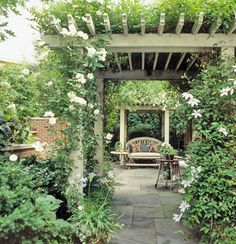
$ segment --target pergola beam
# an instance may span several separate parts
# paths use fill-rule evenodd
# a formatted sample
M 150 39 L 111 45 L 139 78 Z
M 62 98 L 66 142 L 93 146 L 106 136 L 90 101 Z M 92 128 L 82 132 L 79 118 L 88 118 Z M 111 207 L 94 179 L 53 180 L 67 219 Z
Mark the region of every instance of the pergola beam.
M 235 16 L 234 14 L 234 18 L 230 28 L 227 34 L 228 35 L 230 35 L 235 31 L 236 27 L 236 12 L 234 12 Z
M 86 20 L 88 28 L 91 34 L 91 35 L 95 36 L 96 35 L 95 26 L 93 22 L 93 20 L 90 14 L 86 14 L 87 22 Z
M 184 74 L 184 71 L 175 71 L 171 70 L 165 71 L 155 70 L 157 71 L 152 71 L 151 75 L 147 75 L 147 72 L 142 70 L 137 70 L 131 71 L 127 70 L 123 70 L 120 72 L 114 72 L 111 70 L 109 71 L 100 71 L 96 72 L 96 77 L 99 78 L 109 79 L 138 80 L 179 80 L 183 79 L 181 78 Z
M 159 54 L 160 53 L 155 53 L 155 56 L 153 66 L 153 71 L 156 70 L 157 62 Z
M 163 34 L 165 22 L 165 13 L 161 13 L 160 16 L 160 18 L 158 30 L 158 33 L 161 37 Z
M 107 13 L 105 13 L 104 12 L 103 17 L 104 24 L 106 31 L 111 33 L 111 28 L 110 21 L 109 17 Z
M 126 37 L 128 34 L 128 26 L 127 19 L 127 15 L 123 13 L 122 16 L 122 22 L 124 34 Z
M 182 53 L 177 65 L 175 69 L 176 72 L 178 70 L 186 55 L 186 53 Z
M 185 13 L 181 13 L 177 24 L 175 32 L 177 36 L 178 35 L 179 36 L 181 32 L 184 25 Z
M 212 35 L 214 35 L 217 31 L 221 25 L 222 24 L 222 20 L 220 16 L 218 17 L 216 22 L 212 24 L 209 30 L 209 33 Z
M 142 36 L 145 35 L 145 18 L 144 14 L 141 14 L 141 21 L 140 19 L 141 23 L 141 34 Z
M 198 18 L 195 22 L 192 29 L 192 34 L 195 35 L 198 33 L 203 23 L 203 21 L 204 13 L 202 12 L 200 12 Z
M 173 53 L 170 53 L 169 52 L 168 57 L 166 61 L 165 68 L 164 66 L 164 71 L 166 71 L 168 67 L 172 54 Z

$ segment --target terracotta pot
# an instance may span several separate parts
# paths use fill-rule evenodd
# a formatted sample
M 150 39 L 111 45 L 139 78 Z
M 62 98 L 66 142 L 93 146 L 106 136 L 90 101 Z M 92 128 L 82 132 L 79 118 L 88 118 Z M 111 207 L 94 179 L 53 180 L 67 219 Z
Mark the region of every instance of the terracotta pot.
M 93 237 L 87 238 L 86 244 L 87 243 L 88 244 L 93 244 L 91 243 L 96 244 L 106 244 L 107 242 L 103 239 L 102 238 L 98 240 L 96 239 L 98 238 Z

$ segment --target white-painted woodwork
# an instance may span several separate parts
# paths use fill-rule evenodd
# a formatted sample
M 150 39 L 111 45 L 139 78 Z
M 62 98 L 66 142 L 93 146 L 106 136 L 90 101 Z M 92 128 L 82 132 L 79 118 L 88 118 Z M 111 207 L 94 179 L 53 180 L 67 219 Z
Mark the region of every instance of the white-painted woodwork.
M 178 35 L 179 36 L 181 32 L 184 25 L 185 13 L 181 13 L 177 24 L 176 26 L 176 30 L 175 31 L 176 35 Z
M 160 20 L 159 22 L 158 33 L 161 37 L 163 34 L 165 23 L 165 13 L 161 13 L 160 16 Z
M 198 17 L 193 26 L 192 30 L 192 34 L 195 35 L 198 33 L 203 23 L 204 15 L 204 13 L 202 12 L 200 12 Z
M 236 13 L 235 11 L 234 15 L 235 13 L 233 21 L 229 30 L 227 33 L 227 35 L 230 35 L 235 31 L 236 27 Z
M 156 70 L 157 63 L 158 59 L 159 53 L 155 53 L 155 56 L 153 66 L 153 71 Z
M 192 59 L 189 63 L 186 69 L 186 71 L 189 71 L 193 64 L 194 64 L 198 57 L 196 54 L 193 58 L 192 56 Z
M 140 19 L 141 23 L 141 34 L 142 36 L 145 35 L 145 18 L 144 14 L 141 14 L 141 21 Z
M 104 24 L 106 31 L 111 33 L 111 28 L 110 21 L 109 17 L 107 13 L 104 13 L 103 16 Z
M 125 145 L 127 141 L 127 110 L 123 109 L 120 109 L 120 142 L 123 148 L 124 146 L 125 148 Z
M 172 54 L 173 53 L 169 53 L 168 55 L 164 69 L 164 71 L 166 71 L 168 67 Z
M 145 53 L 143 51 L 142 56 L 142 70 L 146 69 L 145 68 Z
M 86 14 L 87 22 L 86 20 L 88 28 L 91 34 L 91 35 L 95 36 L 96 32 L 95 30 L 95 26 L 92 18 L 90 14 Z
M 169 143 L 169 110 L 165 110 L 164 113 L 164 141 L 167 143 Z
M 122 70 L 121 68 L 121 65 L 118 57 L 118 53 L 114 53 L 116 63 L 120 72 Z
M 122 22 L 124 35 L 127 36 L 128 34 L 128 26 L 127 15 L 123 13 L 122 16 Z
M 175 69 L 176 72 L 178 70 L 186 55 L 186 53 L 182 53 L 177 65 Z
M 76 23 L 72 15 L 67 15 L 68 21 L 68 27 L 70 32 L 72 33 L 76 33 L 77 32 L 77 28 Z
M 61 32 L 62 28 L 60 24 L 60 21 L 57 19 L 52 15 L 49 16 L 50 22 L 55 30 L 59 33 Z
M 217 31 L 221 25 L 222 23 L 222 19 L 220 16 L 218 17 L 216 22 L 212 24 L 209 30 L 209 33 L 212 35 L 214 35 Z
M 132 58 L 131 53 L 128 53 L 129 65 L 131 72 L 133 69 L 132 62 Z

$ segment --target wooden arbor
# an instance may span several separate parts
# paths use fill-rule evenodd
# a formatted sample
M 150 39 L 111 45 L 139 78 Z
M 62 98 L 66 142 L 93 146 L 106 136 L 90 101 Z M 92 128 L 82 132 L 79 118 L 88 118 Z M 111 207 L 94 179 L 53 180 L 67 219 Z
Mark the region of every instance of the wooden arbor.
M 121 24 L 123 27 L 123 33 L 117 34 L 112 34 L 112 27 L 107 14 L 103 15 L 105 33 L 111 36 L 111 41 L 107 48 L 112 53 L 117 66 L 118 72 L 112 72 L 111 70 L 103 71 L 98 71 L 96 75 L 98 92 L 97 100 L 102 106 L 103 102 L 103 93 L 104 79 L 141 80 L 181 80 L 182 75 L 186 72 L 194 72 L 194 64 L 198 62 L 198 57 L 204 54 L 210 53 L 215 49 L 219 50 L 223 53 L 231 56 L 235 56 L 236 38 L 234 32 L 236 28 L 236 13 L 232 21 L 232 23 L 226 34 L 219 32 L 222 21 L 220 16 L 214 24 L 213 22 L 208 30 L 203 33 L 201 28 L 203 24 L 204 14 L 205 13 L 201 12 L 189 32 L 182 32 L 184 26 L 185 14 L 181 12 L 174 33 L 165 33 L 165 13 L 161 13 L 159 22 L 155 32 L 150 33 L 146 33 L 145 16 L 141 14 L 140 19 L 140 33 L 129 34 L 128 17 L 125 13 L 121 15 Z M 42 38 L 51 48 L 58 48 L 66 46 L 71 37 L 65 37 L 60 34 L 62 28 L 57 20 L 51 15 L 51 24 L 58 34 L 54 35 L 43 35 Z M 86 14 L 87 26 L 92 38 L 96 38 L 96 36 L 102 34 L 96 33 L 96 26 L 90 14 Z M 64 29 L 70 32 L 76 32 L 77 28 L 73 16 L 68 15 L 68 27 Z M 98 139 L 97 160 L 101 163 L 103 162 L 103 151 L 102 140 Z M 95 129 L 99 138 L 103 131 L 103 121 L 101 120 L 96 122 Z M 121 63 L 119 57 L 126 54 L 127 60 L 127 64 Z M 168 111 L 165 116 L 168 121 Z M 125 116 L 124 111 L 120 116 Z M 136 64 L 139 59 L 139 65 Z M 168 138 L 167 131 L 166 138 Z

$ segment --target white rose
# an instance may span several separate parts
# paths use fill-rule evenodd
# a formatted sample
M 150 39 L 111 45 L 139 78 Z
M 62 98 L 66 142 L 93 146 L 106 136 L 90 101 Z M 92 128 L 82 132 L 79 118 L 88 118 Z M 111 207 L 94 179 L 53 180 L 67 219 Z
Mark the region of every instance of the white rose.
M 12 104 L 8 105 L 8 108 L 14 110 L 12 111 L 16 111 L 16 106 L 13 102 Z
M 49 124 L 54 125 L 56 124 L 56 118 L 52 117 L 53 118 L 49 118 Z
M 74 102 L 77 103 L 78 103 L 82 106 L 86 106 L 87 102 L 84 98 L 76 96 L 74 99 Z
M 109 133 L 106 135 L 106 139 L 109 140 L 111 140 L 113 138 L 113 134 Z
M 90 103 L 88 105 L 89 108 L 93 109 L 94 107 L 94 105 Z
M 26 69 L 26 68 L 22 70 L 21 73 L 21 74 L 26 75 L 28 75 L 30 71 L 28 70 L 30 69 Z
M 96 10 L 96 14 L 99 16 L 103 15 L 102 14 L 102 13 L 99 9 L 97 12 Z
M 91 57 L 96 54 L 96 49 L 92 47 L 91 48 L 87 47 L 86 47 L 88 54 L 89 57 Z
M 52 83 L 51 81 L 47 83 L 47 86 L 50 87 L 53 85 L 53 81 Z
M 88 40 L 89 37 L 87 33 L 85 33 L 82 31 L 78 31 L 77 33 L 77 37 L 78 36 L 85 40 Z
M 41 61 L 47 58 L 49 53 L 50 52 L 47 51 L 43 52 L 39 55 L 38 60 Z
M 18 157 L 16 154 L 11 154 L 9 158 L 10 161 L 17 161 Z
M 69 36 L 70 35 L 69 31 L 65 28 L 62 28 L 62 29 L 60 33 L 61 34 L 64 36 Z
M 36 151 L 41 152 L 45 151 L 44 150 L 43 144 L 39 141 L 36 141 L 36 142 L 32 144 L 32 145 Z
M 75 108 L 73 105 L 70 105 L 69 108 L 69 110 L 73 111 Z
M 94 75 L 92 73 L 88 73 L 87 77 L 90 79 L 94 79 Z
M 54 117 L 55 116 L 53 112 L 51 111 L 47 111 L 46 113 L 45 111 L 44 117 Z
M 97 109 L 95 110 L 94 111 L 94 115 L 97 115 L 101 112 Z
M 77 81 L 81 83 L 81 84 L 85 84 L 86 82 L 86 80 L 83 74 L 79 73 L 77 73 L 76 77 Z

